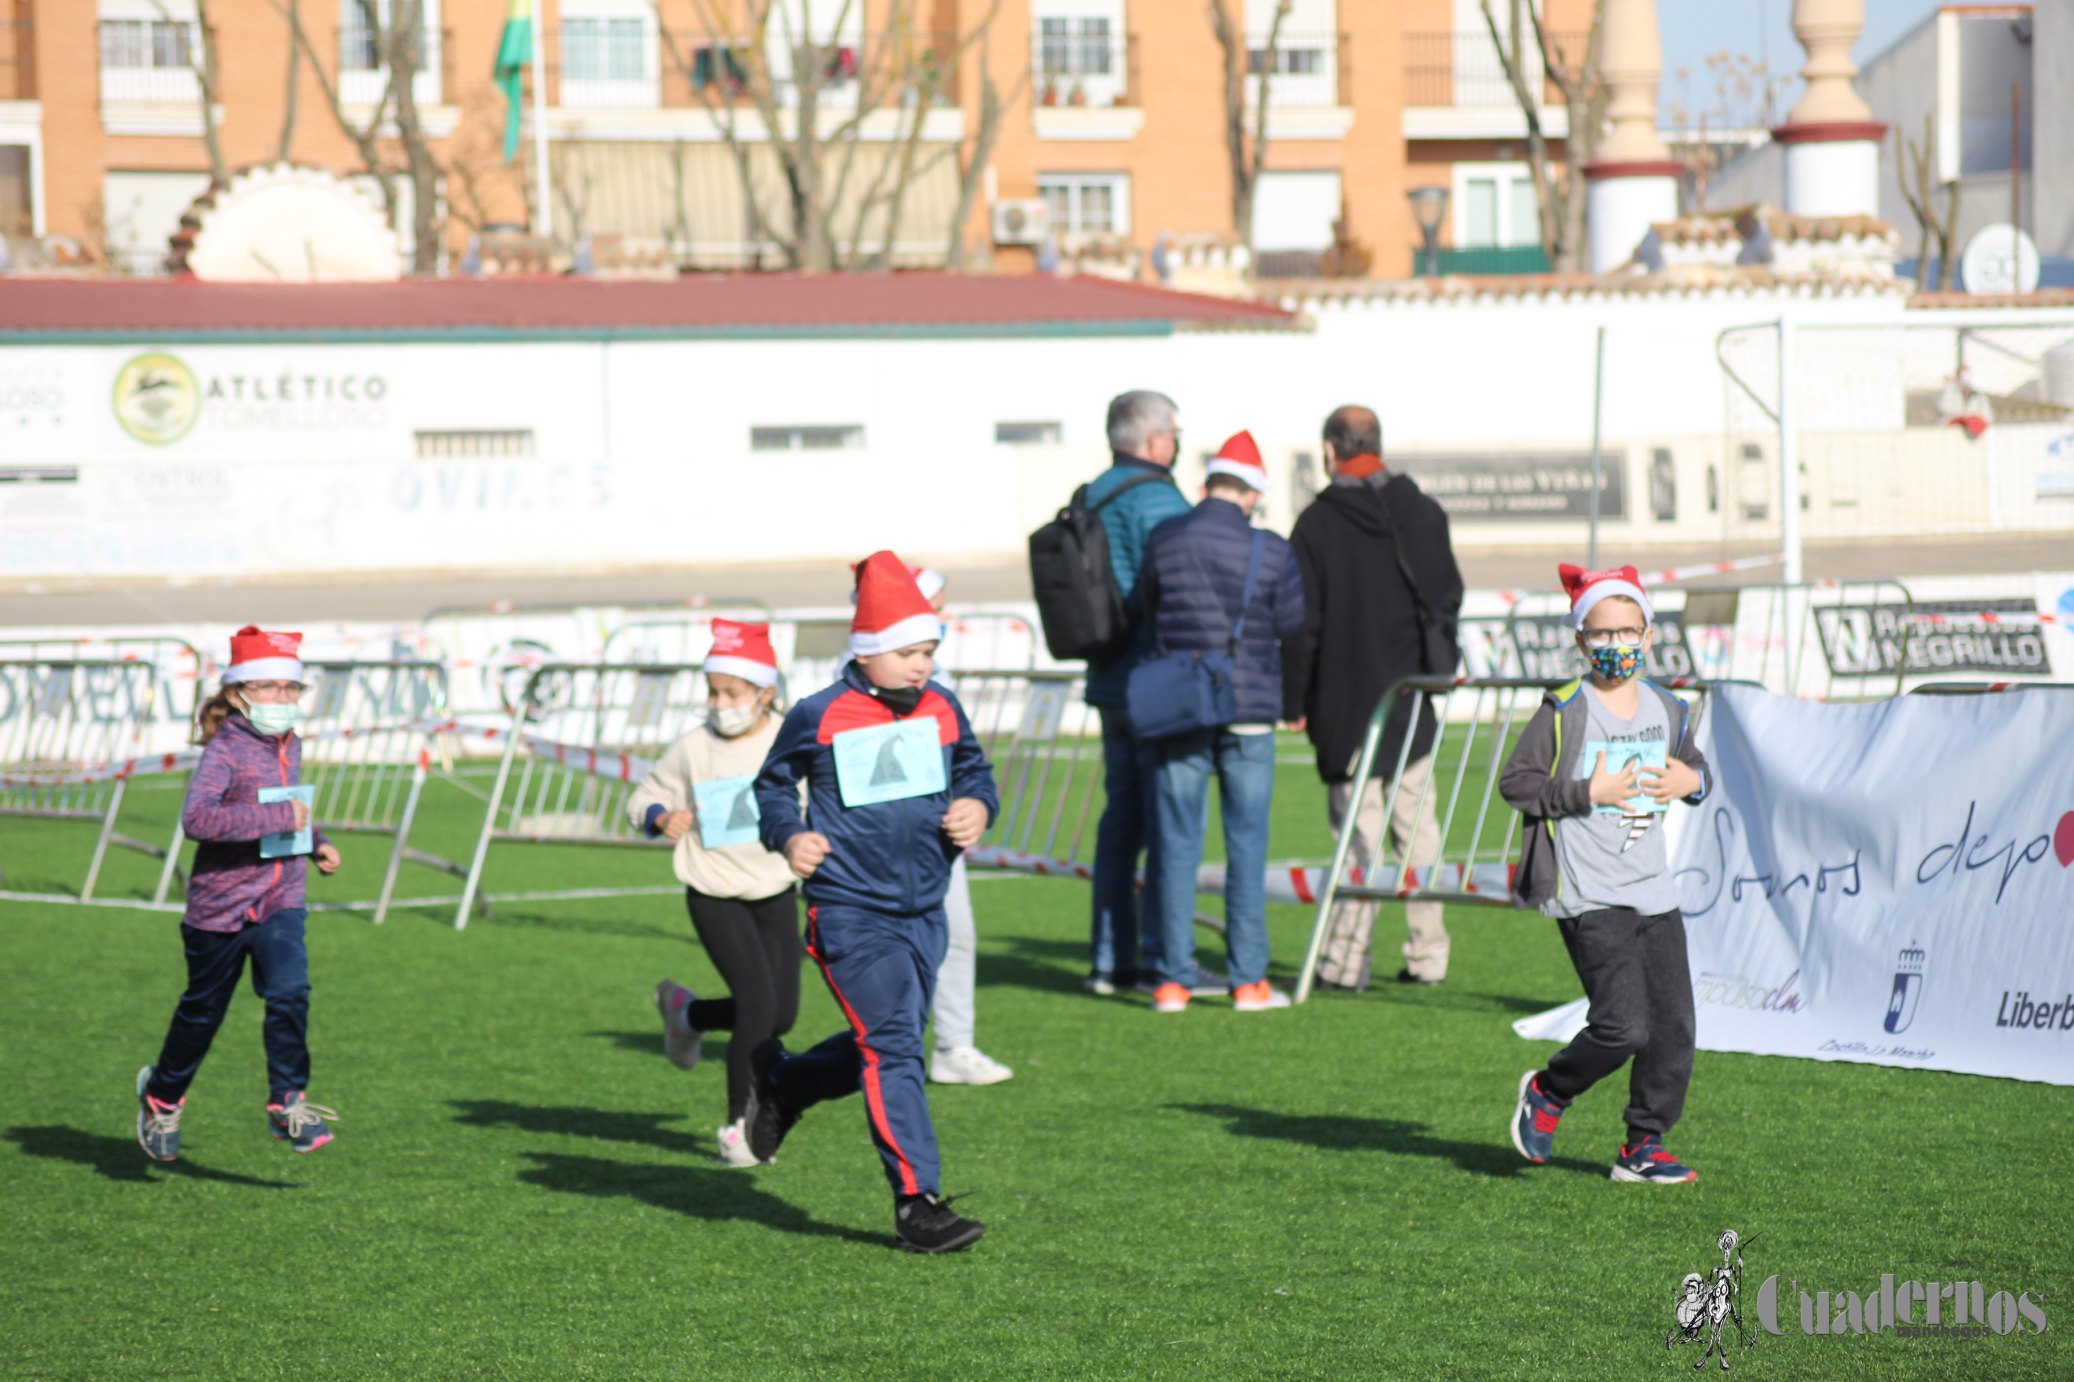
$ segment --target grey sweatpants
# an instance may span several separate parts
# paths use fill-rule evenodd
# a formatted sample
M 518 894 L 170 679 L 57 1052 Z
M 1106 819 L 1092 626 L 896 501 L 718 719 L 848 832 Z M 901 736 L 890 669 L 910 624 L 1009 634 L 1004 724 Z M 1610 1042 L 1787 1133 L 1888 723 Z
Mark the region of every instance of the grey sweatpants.
M 1635 1130 L 1665 1135 L 1680 1117 L 1693 1066 L 1695 1038 L 1694 1003 L 1684 924 L 1678 910 L 1646 917 L 1621 907 L 1558 920 L 1562 937 L 1590 1004 L 1585 1029 L 1550 1060 L 1540 1079 L 1543 1091 L 1564 1102 L 1573 1099 L 1632 1059 L 1626 1125 Z
M 942 1050 L 975 1045 L 976 928 L 965 861 L 962 856 L 954 862 L 943 905 L 948 925 L 948 945 L 938 976 L 933 1009 L 935 1048 Z

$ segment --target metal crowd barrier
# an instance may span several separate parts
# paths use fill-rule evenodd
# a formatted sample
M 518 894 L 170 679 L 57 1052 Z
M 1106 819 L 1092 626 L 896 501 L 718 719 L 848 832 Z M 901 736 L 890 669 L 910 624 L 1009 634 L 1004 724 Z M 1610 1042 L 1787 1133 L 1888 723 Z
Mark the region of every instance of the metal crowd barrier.
M 168 696 L 158 668 L 152 661 L 53 658 L 37 660 L 0 660 L 0 816 L 88 822 L 97 827 L 94 845 L 76 898 L 7 892 L 3 896 L 91 903 L 110 846 L 119 846 L 167 861 L 157 900 L 162 900 L 177 859 L 179 834 L 163 848 L 122 834 L 117 827 L 129 780 L 152 752 L 154 724 Z
M 1497 790 L 1515 736 L 1538 707 L 1545 692 L 1565 684 L 1568 678 L 1413 678 L 1398 682 L 1382 697 L 1370 719 L 1351 782 L 1352 804 L 1337 838 L 1332 859 L 1316 890 L 1317 914 L 1299 976 L 1295 1001 L 1307 1001 L 1334 909 L 1341 901 L 1429 901 L 1509 908 L 1520 819 Z M 1407 724 L 1413 731 L 1429 706 L 1437 723 L 1429 771 L 1412 805 L 1416 814 L 1432 810 L 1438 818 L 1440 850 L 1432 859 L 1406 859 L 1386 826 L 1396 816 L 1417 735 L 1408 731 L 1394 763 L 1378 763 L 1385 727 L 1402 706 L 1408 706 Z M 1364 793 L 1380 773 L 1390 785 L 1382 805 L 1386 829 L 1366 870 L 1348 869 Z M 1711 683 L 1666 678 L 1657 684 L 1700 693 L 1693 710 L 1695 731 L 1705 711 L 1704 696 Z
M 469 866 L 455 926 L 462 929 L 479 896 L 497 900 L 655 895 L 675 891 L 674 887 L 638 887 L 488 895 L 482 890 L 492 842 L 654 846 L 624 820 L 624 805 L 632 790 L 669 745 L 705 719 L 704 673 L 698 664 L 550 663 L 532 671 L 519 697 Z
M 221 668 L 191 642 L 172 635 L 115 633 L 58 637 L 48 636 L 0 639 L 0 662 L 82 660 L 105 662 L 146 662 L 156 667 L 162 692 L 155 706 L 146 745 L 150 751 L 176 751 L 189 745 L 194 715 L 207 692 L 207 684 Z
M 1820 699 L 1870 699 L 1901 694 L 1903 673 L 1901 660 L 1884 657 L 1881 644 L 1895 626 L 1908 627 L 1915 605 L 1907 587 L 1885 579 L 1666 588 L 1650 594 L 1657 609 L 1657 636 L 1645 669 L 1652 678 L 1751 681 L 1779 694 Z M 1568 601 L 1561 594 L 1538 592 L 1518 599 L 1504 621 L 1511 658 L 1499 676 L 1568 678 L 1587 671 L 1568 623 Z

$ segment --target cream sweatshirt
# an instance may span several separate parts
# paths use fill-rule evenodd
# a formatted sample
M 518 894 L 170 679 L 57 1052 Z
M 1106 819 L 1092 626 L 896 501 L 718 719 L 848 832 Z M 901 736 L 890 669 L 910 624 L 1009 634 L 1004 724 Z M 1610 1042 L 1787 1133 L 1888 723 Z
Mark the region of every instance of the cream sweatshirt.
M 650 805 L 660 805 L 668 812 L 696 808 L 695 786 L 725 779 L 753 777 L 761 768 L 782 724 L 779 714 L 766 714 L 755 729 L 736 739 L 725 739 L 702 725 L 676 741 L 631 795 L 626 814 L 637 829 L 644 829 Z M 754 841 L 713 850 L 703 845 L 697 820 L 675 845 L 673 855 L 675 875 L 687 886 L 709 896 L 753 901 L 775 896 L 797 882 L 786 860 Z

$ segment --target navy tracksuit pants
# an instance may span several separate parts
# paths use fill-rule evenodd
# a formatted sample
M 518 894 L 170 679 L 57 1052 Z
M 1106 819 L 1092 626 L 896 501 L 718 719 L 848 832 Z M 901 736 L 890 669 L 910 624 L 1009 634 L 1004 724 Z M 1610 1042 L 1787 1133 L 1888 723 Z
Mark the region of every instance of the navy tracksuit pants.
M 942 908 L 907 916 L 826 903 L 809 907 L 807 947 L 848 1021 L 850 1028 L 778 1063 L 770 1077 L 783 1104 L 799 1110 L 862 1090 L 870 1132 L 896 1196 L 940 1192 L 940 1161 L 926 1096 L 923 1033 L 949 936 Z

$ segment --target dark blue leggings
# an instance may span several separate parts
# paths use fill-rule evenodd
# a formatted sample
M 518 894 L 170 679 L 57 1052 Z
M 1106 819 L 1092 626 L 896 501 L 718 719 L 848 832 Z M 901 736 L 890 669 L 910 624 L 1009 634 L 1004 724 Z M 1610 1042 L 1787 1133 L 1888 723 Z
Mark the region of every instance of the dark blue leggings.
M 287 1092 L 307 1088 L 310 1065 L 306 1041 L 309 987 L 304 908 L 273 912 L 265 920 L 235 932 L 216 932 L 180 925 L 188 969 L 188 986 L 178 1003 L 147 1092 L 167 1103 L 179 1101 L 191 1084 L 222 1023 L 248 956 L 252 965 L 254 990 L 267 1007 L 263 1031 L 268 1062 L 270 1098 L 278 1103 Z

